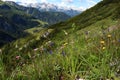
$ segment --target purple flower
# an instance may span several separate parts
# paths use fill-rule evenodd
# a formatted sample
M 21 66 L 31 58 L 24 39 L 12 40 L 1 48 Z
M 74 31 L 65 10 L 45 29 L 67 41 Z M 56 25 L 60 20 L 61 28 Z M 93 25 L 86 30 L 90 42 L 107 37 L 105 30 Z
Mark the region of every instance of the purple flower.
M 85 34 L 88 35 L 89 35 L 90 31 L 85 31 Z
M 54 51 L 50 50 L 49 53 L 52 54 L 53 52 Z
M 65 56 L 65 51 L 62 51 L 62 55 Z
M 120 42 L 120 39 L 117 41 Z
M 54 46 L 54 42 L 50 42 L 49 44 L 51 47 Z

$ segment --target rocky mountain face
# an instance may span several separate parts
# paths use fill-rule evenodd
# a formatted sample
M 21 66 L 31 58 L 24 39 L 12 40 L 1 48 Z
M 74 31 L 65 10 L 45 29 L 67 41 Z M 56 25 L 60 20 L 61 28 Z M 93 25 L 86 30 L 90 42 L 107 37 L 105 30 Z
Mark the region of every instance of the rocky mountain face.
M 29 4 L 18 2 L 18 4 L 23 5 L 28 7 L 32 7 L 36 8 L 41 11 L 44 12 L 48 11 L 51 12 L 61 12 L 65 13 L 70 16 L 72 17 L 77 15 L 81 13 L 83 11 L 81 10 L 77 10 L 70 8 L 59 7 L 59 6 L 53 4 L 47 3 L 31 3 Z

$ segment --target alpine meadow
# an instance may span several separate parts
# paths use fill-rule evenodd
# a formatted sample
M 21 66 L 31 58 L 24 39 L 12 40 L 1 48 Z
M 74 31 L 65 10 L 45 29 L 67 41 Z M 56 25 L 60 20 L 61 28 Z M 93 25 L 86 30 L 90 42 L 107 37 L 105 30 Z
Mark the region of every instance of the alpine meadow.
M 77 12 L 75 16 L 71 16 L 63 12 L 48 10 L 42 11 L 34 7 L 20 5 L 12 1 L 0 1 L 0 80 L 120 80 L 120 0 L 102 0 L 94 6 L 90 8 L 83 11 L 76 11 Z M 74 11 L 76 10 L 71 10 Z

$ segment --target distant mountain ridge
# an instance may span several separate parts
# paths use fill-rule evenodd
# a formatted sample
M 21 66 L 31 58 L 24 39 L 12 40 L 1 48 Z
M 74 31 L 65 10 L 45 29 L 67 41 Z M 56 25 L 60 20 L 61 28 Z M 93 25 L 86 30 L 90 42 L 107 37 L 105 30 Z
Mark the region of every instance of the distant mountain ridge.
M 49 25 L 53 25 L 52 24 L 66 20 L 70 18 L 71 17 L 66 14 L 61 12 L 40 12 L 38 9 L 30 7 L 26 7 L 19 5 L 14 2 L 10 1 L 5 1 L 7 2 L 0 1 L 0 46 L 7 43 L 19 38 L 27 35 L 29 34 L 24 31 L 25 30 L 30 28 L 39 27 L 45 27 Z
M 48 3 L 28 3 L 30 4 L 26 3 L 17 2 L 17 4 L 22 5 L 28 7 L 32 7 L 36 8 L 41 11 L 43 12 L 47 11 L 54 12 L 63 12 L 72 17 L 77 15 L 81 13 L 83 11 L 81 10 L 77 10 L 70 8 L 60 7 L 56 5 Z
M 4 2 L 15 7 L 19 10 L 21 10 L 27 13 L 28 14 L 29 14 L 36 18 L 40 19 L 40 20 L 48 23 L 48 25 L 54 24 L 59 22 L 64 21 L 72 17 L 70 17 L 70 16 L 62 12 L 58 12 L 46 11 L 41 11 L 36 8 L 27 6 L 23 6 L 16 3 L 17 2 L 9 1 Z

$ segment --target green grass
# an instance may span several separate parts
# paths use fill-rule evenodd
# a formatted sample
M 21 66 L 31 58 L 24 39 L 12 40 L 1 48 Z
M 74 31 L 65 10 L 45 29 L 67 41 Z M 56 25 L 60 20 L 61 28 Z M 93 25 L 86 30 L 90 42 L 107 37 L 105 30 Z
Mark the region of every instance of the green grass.
M 9 79 L 21 79 L 25 80 L 27 79 L 34 80 L 38 79 L 43 80 L 58 80 L 60 76 L 61 77 L 64 77 L 65 80 L 74 80 L 77 75 L 78 75 L 82 78 L 90 80 L 96 80 L 100 78 L 104 78 L 105 79 L 113 77 L 115 78 L 115 80 L 119 79 L 119 78 L 115 76 L 115 72 L 117 71 L 119 63 L 111 67 L 110 65 L 111 63 L 115 63 L 115 60 L 119 61 L 119 54 L 120 50 L 119 45 L 120 47 L 120 42 L 118 41 L 120 38 L 119 26 L 117 24 L 118 30 L 115 30 L 111 32 L 107 32 L 104 34 L 103 34 L 100 32 L 104 30 L 99 28 L 96 28 L 94 32 L 92 28 L 91 29 L 88 27 L 83 30 L 76 32 L 73 34 L 68 34 L 64 40 L 60 41 L 59 38 L 55 40 L 55 39 L 50 39 L 50 38 L 44 42 L 45 43 L 34 48 L 33 48 L 29 45 L 35 45 L 34 42 L 38 41 L 36 40 L 35 39 L 35 35 L 34 38 L 33 43 L 30 44 L 29 41 L 33 38 L 23 39 L 22 39 L 18 41 L 12 45 L 8 45 L 12 47 L 13 47 L 12 52 L 10 48 L 9 53 L 9 57 L 7 57 L 9 61 L 10 64 L 6 66 L 8 66 L 12 69 L 13 68 L 14 70 L 9 74 L 9 77 L 4 77 L 3 80 L 4 78 Z M 25 45 L 25 44 L 29 43 L 28 46 L 21 51 L 19 51 L 20 45 L 19 44 Z M 48 41 L 50 40 L 56 44 L 50 48 L 47 42 Z M 17 55 L 21 56 L 19 60 L 15 60 L 15 56 L 17 56 Z M 43 51 L 41 50 L 41 46 L 42 46 L 48 50 Z M 88 30 L 91 32 L 88 35 L 84 32 Z M 101 41 L 104 40 L 105 42 L 105 44 L 101 44 L 100 41 Z M 7 64 L 0 63 L 2 64 L 1 69 L 4 71 L 2 68 L 4 67 L 2 66 Z M 107 36 L 108 34 L 112 35 L 109 39 Z M 15 44 L 18 44 L 18 47 L 19 48 L 15 48 Z M 36 48 L 38 48 L 37 52 L 33 50 Z M 94 27 L 96 25 L 100 23 L 99 22 L 95 24 L 94 23 Z M 61 34 L 65 36 L 64 32 L 61 32 Z M 11 64 L 17 68 L 14 68 L 11 65 L 10 67 Z M 101 48 L 105 47 L 105 49 L 104 50 Z M 48 51 L 52 51 L 52 55 L 50 52 Z M 20 42 L 25 42 L 23 44 Z M 98 34 L 95 33 L 98 31 Z M 2 75 L 2 74 L 0 75 L 5 76 L 4 74 Z M 79 35 L 84 34 L 81 36 Z M 93 26 L 89 26 L 91 27 L 93 27 Z M 106 27 L 105 30 L 106 32 Z M 4 50 L 3 53 L 4 55 Z M 20 63 L 22 62 L 23 64 Z
M 26 30 L 27 31 L 32 34 L 27 37 L 19 39 L 9 44 L 5 45 L 2 49 L 2 54 L 0 57 L 0 71 L 1 80 L 75 80 L 76 76 L 78 76 L 86 80 L 98 80 L 102 79 L 104 80 L 108 79 L 113 78 L 116 80 L 120 80 L 120 76 L 116 76 L 119 74 L 120 67 L 120 61 L 119 63 L 120 57 L 120 30 L 119 32 L 120 26 L 120 22 L 119 17 L 115 18 L 115 16 L 119 16 L 117 12 L 113 13 L 117 8 L 117 11 L 119 7 L 117 2 L 108 4 L 104 1 L 100 3 L 94 7 L 82 13 L 82 14 L 67 21 L 56 24 L 44 29 L 40 28 L 34 28 Z M 43 36 L 46 32 L 50 34 L 45 39 Z M 41 30 L 37 32 L 33 32 L 34 30 L 38 30 L 40 29 Z M 92 16 L 93 13 L 97 13 L 93 15 Z M 90 16 L 88 17 L 83 17 L 85 16 Z M 60 79 L 60 78 L 64 78 L 65 79 Z M 113 7 L 114 5 L 114 8 L 110 8 Z M 105 5 L 102 4 L 107 4 Z

